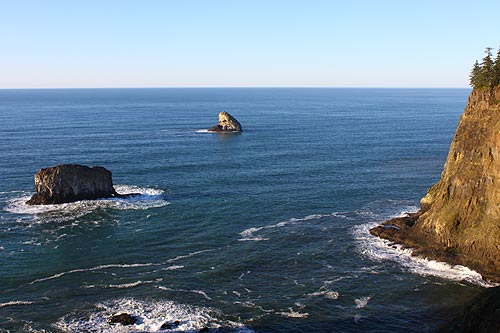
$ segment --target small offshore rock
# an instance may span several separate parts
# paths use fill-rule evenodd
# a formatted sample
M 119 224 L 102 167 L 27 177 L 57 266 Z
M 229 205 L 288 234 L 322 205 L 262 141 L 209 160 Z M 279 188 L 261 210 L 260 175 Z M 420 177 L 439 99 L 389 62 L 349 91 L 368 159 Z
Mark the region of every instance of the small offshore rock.
M 112 324 L 120 323 L 121 324 L 125 326 L 129 325 L 133 325 L 137 323 L 138 319 L 135 317 L 127 313 L 121 313 L 123 314 L 113 315 L 113 316 L 109 318 L 108 322 Z
M 214 132 L 242 132 L 243 130 L 241 124 L 232 116 L 228 113 L 224 111 L 219 113 L 219 120 L 218 124 L 212 127 L 209 131 Z
M 112 181 L 112 173 L 103 167 L 97 166 L 90 167 L 76 164 L 62 164 L 51 167 L 40 169 L 34 176 L 34 180 L 36 192 L 26 203 L 30 205 L 41 205 L 67 203 L 82 200 L 93 200 L 102 198 L 123 197 L 138 195 L 138 193 L 120 194 L 115 191 Z

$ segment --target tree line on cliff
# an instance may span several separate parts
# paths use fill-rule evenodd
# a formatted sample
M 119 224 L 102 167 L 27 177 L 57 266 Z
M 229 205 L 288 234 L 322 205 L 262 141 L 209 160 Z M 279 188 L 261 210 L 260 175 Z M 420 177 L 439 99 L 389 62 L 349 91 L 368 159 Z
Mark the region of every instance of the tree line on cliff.
M 492 52 L 492 48 L 488 47 L 485 50 L 485 55 L 480 64 L 477 59 L 474 64 L 470 74 L 470 85 L 474 88 L 492 88 L 500 85 L 500 48 L 499 48 L 495 59 L 493 61 Z

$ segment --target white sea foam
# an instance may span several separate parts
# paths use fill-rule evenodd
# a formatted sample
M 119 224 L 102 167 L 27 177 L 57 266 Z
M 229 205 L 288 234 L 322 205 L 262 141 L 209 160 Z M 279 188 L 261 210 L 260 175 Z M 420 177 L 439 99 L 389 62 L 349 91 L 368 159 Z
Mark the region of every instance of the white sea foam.
M 216 249 L 206 249 L 208 250 L 204 250 L 196 251 L 192 252 L 186 255 L 181 255 L 174 258 L 170 259 L 167 260 L 166 263 L 170 263 L 175 262 L 179 260 L 187 258 L 200 254 L 213 251 Z
M 10 302 L 0 303 L 0 308 L 4 307 L 13 306 L 26 305 L 30 305 L 34 303 L 33 301 L 8 301 Z
M 186 266 L 178 265 L 171 265 L 173 266 L 169 266 L 161 269 L 164 270 L 169 271 L 172 270 L 176 270 L 184 268 Z
M 371 298 L 372 297 L 366 296 L 365 296 L 357 299 L 355 299 L 356 308 L 358 309 L 363 308 L 367 305 Z
M 181 255 L 161 263 L 151 263 L 153 262 L 145 263 L 117 264 L 108 264 L 95 266 L 87 268 L 79 268 L 58 273 L 54 274 L 50 276 L 34 280 L 29 284 L 32 284 L 54 279 L 59 278 L 66 275 L 85 272 L 97 271 L 110 269 L 117 268 L 123 269 L 132 268 L 136 268 L 154 266 L 163 266 L 168 264 L 174 262 L 197 255 L 203 253 L 214 251 L 214 249 L 209 249 L 205 250 L 202 250 L 189 253 L 186 255 Z M 175 270 L 184 268 L 184 265 L 170 265 L 166 267 L 156 269 L 158 270 Z
M 283 312 L 276 312 L 276 314 L 280 315 L 287 318 L 307 318 L 309 315 L 310 314 L 305 312 L 303 313 L 296 311 L 295 312 L 292 308 L 288 308 L 289 311 Z
M 208 300 L 212 300 L 212 298 L 207 295 L 204 291 L 192 289 L 175 289 L 163 286 L 158 286 L 157 288 L 161 290 L 175 292 L 185 292 L 198 294 L 202 296 L 206 299 Z
M 133 288 L 141 285 L 150 284 L 158 282 L 160 282 L 164 279 L 161 278 L 157 278 L 159 279 L 151 280 L 140 280 L 128 283 L 117 284 L 103 285 L 87 285 L 83 287 L 87 289 L 100 287 L 105 288 L 111 288 L 124 289 Z
M 337 216 L 335 212 L 331 214 L 315 214 L 306 216 L 302 218 L 292 218 L 286 221 L 284 221 L 274 224 L 265 226 L 257 227 L 252 227 L 245 230 L 239 233 L 240 236 L 239 241 L 265 241 L 270 239 L 269 237 L 265 237 L 260 235 L 256 235 L 256 233 L 262 232 L 273 229 L 280 228 L 284 227 L 288 225 L 300 223 L 313 220 L 331 216 Z
M 195 133 L 214 133 L 214 132 L 207 129 L 200 129 L 195 131 L 197 132 Z
M 12 199 L 8 200 L 4 210 L 8 212 L 17 214 L 34 215 L 46 214 L 63 213 L 70 218 L 77 218 L 85 215 L 99 208 L 108 208 L 122 210 L 143 210 L 165 206 L 169 204 L 164 197 L 164 191 L 159 189 L 139 187 L 128 185 L 116 185 L 115 188 L 118 193 L 140 193 L 140 195 L 126 198 L 112 198 L 93 200 L 84 200 L 70 203 L 47 205 L 29 205 L 25 203 L 30 199 L 31 195 L 25 195 Z
M 113 268 L 134 268 L 139 267 L 158 266 L 162 264 L 154 263 L 138 263 L 136 264 L 113 264 L 101 265 L 88 268 L 83 268 L 75 269 L 58 273 L 47 277 L 34 280 L 30 284 L 38 283 L 41 282 L 54 279 L 61 277 L 65 275 L 83 272 L 103 270 Z
M 251 273 L 251 271 L 246 271 L 248 272 L 242 272 L 238 279 L 239 280 L 243 280 L 243 278 L 247 275 Z
M 369 232 L 370 229 L 378 225 L 380 223 L 375 222 L 357 226 L 353 230 L 353 234 L 357 244 L 359 252 L 362 255 L 376 261 L 391 260 L 399 263 L 410 272 L 424 276 L 435 276 L 454 281 L 466 281 L 470 283 L 485 287 L 491 287 L 496 285 L 483 280 L 481 275 L 475 271 L 460 265 L 451 265 L 446 263 L 415 256 L 412 256 L 412 250 L 401 246 L 392 244 L 390 241 L 373 236 Z
M 325 289 L 324 290 L 320 289 L 319 291 L 308 294 L 308 296 L 312 297 L 315 296 L 320 296 L 333 300 L 337 300 L 339 296 L 339 293 L 336 291 L 329 290 Z
M 154 301 L 148 302 L 128 298 L 97 304 L 90 313 L 72 314 L 63 317 L 53 326 L 65 332 L 90 332 L 94 333 L 137 332 L 158 332 L 164 323 L 172 323 L 179 320 L 179 324 L 176 328 L 175 332 L 196 332 L 204 327 L 211 328 L 218 328 L 223 327 L 230 332 L 234 332 L 249 333 L 253 331 L 241 324 L 225 320 L 223 314 L 216 310 L 208 308 L 195 307 L 168 301 Z M 138 322 L 134 325 L 124 326 L 117 324 L 111 324 L 107 321 L 111 316 L 119 313 L 127 313 L 137 318 Z

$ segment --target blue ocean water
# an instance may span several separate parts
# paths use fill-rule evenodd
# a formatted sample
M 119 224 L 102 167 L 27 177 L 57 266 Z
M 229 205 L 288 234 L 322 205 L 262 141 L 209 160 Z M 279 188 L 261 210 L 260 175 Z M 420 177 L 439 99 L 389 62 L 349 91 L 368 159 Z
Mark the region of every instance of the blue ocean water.
M 455 128 L 466 103 L 470 89 L 213 89 L 110 89 L 0 90 L 0 332 L 160 332 L 162 323 L 179 321 L 179 326 L 163 332 L 196 332 L 206 326 L 213 332 L 419 332 L 432 331 L 485 284 L 474 271 L 410 257 L 408 251 L 396 248 L 367 234 L 370 227 L 390 217 L 417 210 L 420 199 L 439 178 Z M 40 168 L 62 163 L 101 165 L 111 170 L 118 192 L 138 191 L 143 194 L 137 198 L 90 201 L 34 208 L 23 204 L 34 191 L 33 176 Z M 241 122 L 245 132 L 229 136 L 203 132 L 217 122 L 217 114 L 225 109 Z M 109 316 L 126 311 L 140 319 L 137 325 L 124 327 L 107 323 Z

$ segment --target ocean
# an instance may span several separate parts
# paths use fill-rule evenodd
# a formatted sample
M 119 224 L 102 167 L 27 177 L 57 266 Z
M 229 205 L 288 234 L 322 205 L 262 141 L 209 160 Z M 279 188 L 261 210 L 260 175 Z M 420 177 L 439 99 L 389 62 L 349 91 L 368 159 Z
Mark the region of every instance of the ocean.
M 470 89 L 375 89 L 195 88 L 191 89 L 74 89 L 0 90 L 0 332 L 197 332 L 206 327 L 211 332 L 428 332 L 441 325 L 460 306 L 487 285 L 480 275 L 466 268 L 412 257 L 410 252 L 369 235 L 368 229 L 391 217 L 418 210 L 420 197 L 439 179 L 458 120 L 466 104 Z M 29 206 L 24 203 L 34 192 L 33 175 L 41 168 L 63 163 L 103 166 L 112 171 L 117 192 L 141 192 L 137 198 L 107 199 L 46 206 Z M 208 133 L 204 130 L 216 124 L 219 111 L 227 111 L 241 122 L 244 133 L 228 135 Z M 107 322 L 111 315 L 126 312 L 138 318 L 137 325 L 127 326 Z M 171 329 L 160 329 L 164 323 L 171 323 Z

